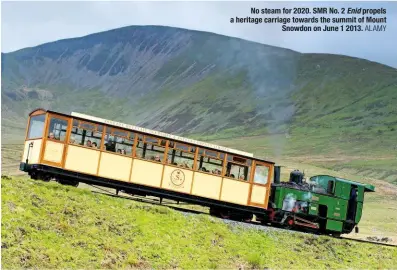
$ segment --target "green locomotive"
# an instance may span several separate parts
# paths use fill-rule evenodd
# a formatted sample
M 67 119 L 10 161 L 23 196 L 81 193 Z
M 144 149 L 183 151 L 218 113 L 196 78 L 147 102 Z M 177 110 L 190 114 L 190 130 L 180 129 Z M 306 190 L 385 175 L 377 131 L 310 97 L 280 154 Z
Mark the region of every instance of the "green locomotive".
M 364 192 L 375 192 L 374 186 L 327 175 L 319 175 L 311 177 L 308 182 L 304 181 L 304 174 L 298 170 L 292 171 L 288 182 L 280 182 L 280 166 L 275 166 L 274 182 L 272 184 L 270 199 L 267 213 L 256 218 L 263 223 L 269 223 L 286 227 L 314 231 L 323 234 L 331 234 L 335 236 L 342 234 L 349 233 L 355 228 L 358 233 L 358 224 L 362 215 L 364 196 Z

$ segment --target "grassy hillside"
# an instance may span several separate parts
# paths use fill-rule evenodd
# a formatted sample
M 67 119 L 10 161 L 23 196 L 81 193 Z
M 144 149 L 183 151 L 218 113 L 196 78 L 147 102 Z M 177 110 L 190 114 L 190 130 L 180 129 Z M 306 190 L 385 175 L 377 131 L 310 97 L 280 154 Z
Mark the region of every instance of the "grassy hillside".
M 257 268 L 291 268 L 295 269 L 310 268 L 393 268 L 397 257 L 397 249 L 369 244 L 352 242 L 319 236 L 276 230 L 271 228 L 239 225 L 232 222 L 228 223 L 205 215 L 194 215 L 172 210 L 167 207 L 147 204 L 131 200 L 110 197 L 102 194 L 94 194 L 87 190 L 62 186 L 58 184 L 38 182 L 23 178 L 2 178 L 2 269 L 27 268 L 115 268 L 194 268 L 198 269 L 207 268 Z

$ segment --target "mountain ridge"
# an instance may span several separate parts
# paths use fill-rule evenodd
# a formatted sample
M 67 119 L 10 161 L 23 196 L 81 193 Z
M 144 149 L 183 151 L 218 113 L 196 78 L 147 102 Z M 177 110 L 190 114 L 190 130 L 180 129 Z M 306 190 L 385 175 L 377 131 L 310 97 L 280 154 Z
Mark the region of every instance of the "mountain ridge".
M 223 37 L 228 38 L 232 38 L 236 40 L 240 40 L 245 42 L 249 42 L 262 45 L 273 48 L 277 48 L 287 50 L 298 53 L 307 55 L 308 54 L 314 54 L 330 56 L 339 56 L 360 59 L 375 63 L 389 67 L 395 69 L 396 67 L 381 63 L 377 61 L 367 59 L 343 54 L 329 53 L 314 53 L 312 52 L 308 53 L 304 53 L 300 51 L 280 46 L 272 45 L 253 40 L 241 38 L 236 36 L 227 36 L 229 35 L 219 33 L 202 30 L 192 29 L 180 27 L 171 26 L 163 25 L 159 25 L 153 24 L 155 25 L 128 25 L 109 29 L 89 34 L 87 34 L 75 37 L 63 38 L 53 41 L 45 42 L 40 44 L 22 48 L 7 52 L 1 52 L 2 56 L 5 54 L 15 53 L 27 49 L 33 49 L 45 45 L 52 45 L 56 43 L 84 38 L 87 38 L 91 36 L 103 34 L 110 32 L 128 28 L 133 27 L 139 27 L 146 28 L 144 27 L 166 28 L 170 28 L 174 29 L 187 31 L 192 32 L 212 34 Z
M 19 49 L 13 51 L 7 52 L 2 52 L 2 54 L 6 54 L 15 53 L 27 49 L 33 49 L 45 45 L 52 45 L 59 42 L 63 42 L 73 40 L 92 37 L 93 36 L 105 34 L 111 32 L 128 29 L 132 27 L 139 28 L 148 28 L 146 27 L 165 29 L 171 29 L 185 31 L 194 33 L 209 34 L 218 36 L 226 38 L 230 38 L 250 43 L 260 44 L 269 47 L 276 48 L 280 48 L 285 50 L 289 50 L 295 52 L 302 53 L 291 49 L 278 46 L 270 45 L 251 40 L 243 39 L 243 38 L 227 36 L 228 35 L 208 31 L 200 30 L 169 26 L 161 25 L 128 25 L 122 27 L 114 28 L 97 32 L 76 37 L 66 38 L 62 38 L 58 40 L 46 42 L 36 45 Z

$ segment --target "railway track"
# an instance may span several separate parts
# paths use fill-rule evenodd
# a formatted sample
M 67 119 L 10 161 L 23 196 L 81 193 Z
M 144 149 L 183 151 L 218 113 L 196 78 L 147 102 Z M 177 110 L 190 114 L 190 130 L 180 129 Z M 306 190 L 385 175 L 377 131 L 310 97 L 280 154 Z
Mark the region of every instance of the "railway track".
M 369 240 L 359 239 L 344 237 L 340 237 L 342 238 L 338 238 L 341 239 L 351 241 L 366 243 L 374 244 L 379 245 L 388 246 L 397 248 L 397 245 L 395 244 L 387 243 L 383 242 L 367 241 Z
M 165 200 L 161 203 L 159 199 L 137 196 L 137 195 L 133 197 L 131 196 L 118 195 L 107 190 L 103 188 L 98 187 L 94 185 L 88 185 L 97 189 L 102 191 L 102 192 L 91 190 L 92 192 L 110 196 L 142 202 L 149 203 L 155 205 L 160 205 L 168 207 L 172 209 L 186 213 L 193 214 L 203 214 L 210 215 L 209 212 L 183 208 L 180 206 L 188 205 L 192 205 L 192 204 L 176 202 L 171 203 L 169 200 Z M 343 241 L 350 241 L 354 242 L 367 243 L 377 245 L 388 246 L 397 248 L 396 244 L 381 242 L 372 241 L 361 239 L 352 238 L 344 237 L 336 237 L 325 235 L 326 236 L 335 239 Z M 262 224 L 256 221 L 247 222 L 237 221 L 226 219 L 221 219 L 223 220 L 229 222 L 227 223 L 233 222 L 240 225 L 245 226 L 249 225 L 252 226 L 258 226 L 258 228 L 266 227 L 266 229 L 288 231 L 292 231 L 286 229 L 274 227 Z M 308 235 L 312 235 L 311 233 L 303 232 L 294 230 L 295 233 L 299 233 Z

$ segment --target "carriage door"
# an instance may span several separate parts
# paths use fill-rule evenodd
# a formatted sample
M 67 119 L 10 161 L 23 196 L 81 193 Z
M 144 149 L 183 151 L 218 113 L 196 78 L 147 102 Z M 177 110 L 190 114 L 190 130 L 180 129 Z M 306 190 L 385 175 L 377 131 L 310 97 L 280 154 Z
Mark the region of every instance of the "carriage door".
M 64 159 L 66 148 L 66 135 L 67 135 L 69 119 L 66 117 L 55 115 L 50 114 L 49 117 L 48 124 L 46 130 L 46 134 L 42 157 L 42 163 L 48 165 L 57 167 L 61 167 Z
M 256 161 L 254 163 L 253 171 L 251 179 L 251 189 L 249 201 L 249 204 L 253 206 L 258 206 L 263 208 L 267 208 L 268 200 L 270 192 L 271 176 L 271 171 L 272 165 Z

